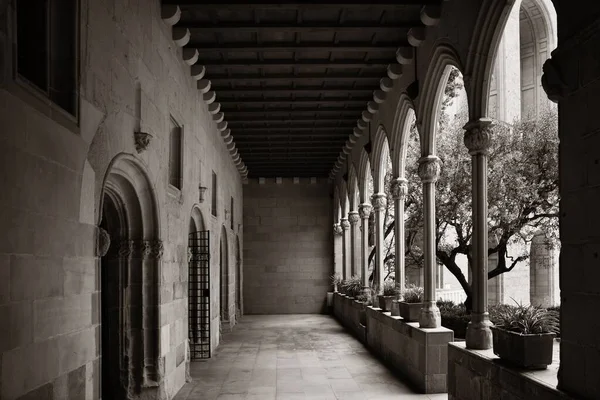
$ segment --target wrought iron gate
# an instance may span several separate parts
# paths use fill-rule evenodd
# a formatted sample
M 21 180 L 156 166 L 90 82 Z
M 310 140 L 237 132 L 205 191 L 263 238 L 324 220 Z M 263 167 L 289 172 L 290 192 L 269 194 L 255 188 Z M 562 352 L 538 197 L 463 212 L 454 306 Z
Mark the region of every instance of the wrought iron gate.
M 189 256 L 189 283 L 188 288 L 189 310 L 189 315 L 188 319 L 191 360 L 207 359 L 211 357 L 210 335 L 210 252 L 209 231 L 197 231 L 189 234 L 188 246 Z

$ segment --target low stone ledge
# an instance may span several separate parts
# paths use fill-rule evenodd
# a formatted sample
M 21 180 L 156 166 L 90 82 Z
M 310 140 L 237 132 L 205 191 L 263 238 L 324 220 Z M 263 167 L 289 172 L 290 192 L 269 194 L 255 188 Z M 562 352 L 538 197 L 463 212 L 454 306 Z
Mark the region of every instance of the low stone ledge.
M 379 308 L 368 307 L 366 312 L 367 322 L 367 345 L 393 368 L 409 378 L 415 386 L 425 393 L 445 393 L 447 389 L 447 355 L 448 343 L 454 340 L 453 331 L 443 327 L 432 329 L 420 328 L 418 323 L 405 322 L 401 317 L 391 316 L 391 312 L 381 312 Z
M 493 353 L 493 349 L 485 350 L 474 350 L 466 349 L 465 342 L 453 342 L 448 347 L 448 398 L 456 400 L 526 400 L 533 399 L 556 400 L 575 399 L 568 394 L 557 389 L 558 351 L 559 344 L 555 341 L 555 349 L 554 362 L 545 370 L 534 371 L 518 368 L 506 363 Z

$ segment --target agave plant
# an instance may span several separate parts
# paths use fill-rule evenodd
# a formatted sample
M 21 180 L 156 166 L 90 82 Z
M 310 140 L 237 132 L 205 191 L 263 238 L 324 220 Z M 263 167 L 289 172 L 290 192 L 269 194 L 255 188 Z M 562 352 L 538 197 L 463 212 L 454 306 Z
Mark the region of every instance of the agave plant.
M 560 326 L 559 321 L 555 313 L 544 308 L 529 306 L 519 304 L 516 306 L 504 307 L 500 309 L 494 317 L 494 323 L 498 328 L 517 333 L 526 334 L 559 333 Z
M 344 293 L 351 297 L 356 297 L 362 293 L 363 289 L 360 277 L 355 275 L 345 280 L 341 283 Z
M 338 273 L 336 273 L 330 276 L 330 282 L 332 286 L 336 287 L 340 287 L 340 286 L 342 283 L 342 278 L 340 274 Z
M 399 290 L 397 286 L 396 285 L 395 281 L 391 280 L 386 280 L 383 285 L 383 295 L 386 296 L 395 296 L 399 294 Z

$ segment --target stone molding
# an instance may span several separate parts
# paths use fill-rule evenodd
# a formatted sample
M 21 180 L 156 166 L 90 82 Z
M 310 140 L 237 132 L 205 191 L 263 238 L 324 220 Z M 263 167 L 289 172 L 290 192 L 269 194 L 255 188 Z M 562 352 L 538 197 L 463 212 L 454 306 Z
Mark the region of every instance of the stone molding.
M 98 226 L 97 234 L 96 249 L 96 257 L 104 257 L 107 253 L 110 247 L 111 241 L 110 236 L 106 230 Z
M 134 138 L 135 146 L 137 153 L 141 153 L 147 149 L 153 137 L 151 134 L 144 132 L 134 132 Z
M 557 104 L 566 95 L 568 88 L 561 75 L 559 68 L 555 59 L 551 58 L 546 60 L 543 66 L 543 74 L 541 80 L 542 86 L 547 95 L 549 100 Z
M 351 225 L 354 226 L 360 221 L 360 216 L 358 212 L 356 211 L 351 211 L 348 216 L 348 220 Z
M 340 224 L 343 231 L 347 231 L 350 227 L 350 223 L 348 219 L 346 218 L 342 218 Z
M 408 189 L 407 180 L 403 178 L 397 178 L 391 182 L 391 193 L 394 200 L 404 200 L 408 193 Z
M 469 154 L 473 156 L 478 155 L 487 155 L 492 141 L 494 123 L 492 119 L 486 118 L 482 118 L 468 123 L 464 126 L 465 131 L 464 138 L 464 143 L 469 151 Z
M 433 155 L 429 155 L 419 159 L 418 174 L 423 184 L 424 183 L 436 183 L 439 177 L 441 170 L 441 160 L 437 156 Z
M 387 197 L 385 193 L 377 193 L 373 195 L 372 195 L 371 199 L 373 204 L 373 208 L 376 212 L 385 210 L 385 209 L 387 205 Z
M 164 250 L 163 242 L 160 240 L 136 240 L 124 239 L 119 242 L 117 254 L 118 258 L 128 259 L 133 257 L 145 259 L 152 258 L 158 259 L 162 257 Z
M 333 226 L 333 229 L 334 235 L 338 236 L 342 235 L 343 231 L 341 224 L 337 223 L 336 222 Z
M 370 205 L 372 204 L 364 203 L 359 206 L 359 214 L 362 219 L 367 219 L 370 217 L 373 207 Z

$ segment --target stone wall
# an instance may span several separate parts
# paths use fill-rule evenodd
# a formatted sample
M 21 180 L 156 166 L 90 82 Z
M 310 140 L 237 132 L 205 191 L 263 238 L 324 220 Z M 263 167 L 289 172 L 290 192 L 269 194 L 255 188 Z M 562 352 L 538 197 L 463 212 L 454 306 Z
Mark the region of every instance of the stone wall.
M 164 243 L 164 252 L 157 271 L 158 295 L 152 300 L 157 308 L 159 333 L 154 334 L 159 352 L 162 381 L 155 395 L 170 399 L 185 382 L 185 344 L 187 340 L 187 244 L 192 208 L 196 205 L 205 229 L 211 230 L 212 345 L 217 346 L 219 338 L 219 290 L 218 245 L 222 225 L 228 237 L 230 274 L 234 276 L 236 235 L 241 238 L 242 229 L 238 224 L 231 230 L 223 212 L 233 196 L 237 208 L 235 214 L 241 224 L 242 182 L 190 73 L 190 67 L 182 61 L 181 50 L 173 42 L 170 28 L 161 20 L 159 2 L 115 2 L 82 0 L 80 26 L 80 90 L 78 119 L 66 115 L 27 84 L 15 81 L 12 60 L 13 2 L 0 1 L 0 181 L 3 187 L 0 196 L 0 290 L 0 353 L 1 360 L 0 398 L 7 400 L 21 398 L 72 399 L 100 399 L 100 261 L 95 255 L 95 238 L 99 222 L 104 180 L 118 154 L 121 160 L 125 156 L 142 171 L 149 183 L 152 193 L 135 194 L 152 197 L 156 207 L 156 238 Z M 168 184 L 169 122 L 172 116 L 183 126 L 183 185 L 180 191 L 170 189 Z M 219 176 L 217 217 L 210 216 L 210 200 L 198 205 L 198 184 L 209 186 L 213 169 Z M 135 150 L 133 133 L 140 130 L 152 134 L 153 138 L 147 150 L 140 154 Z M 229 302 L 233 305 L 235 284 L 231 284 Z
M 275 179 L 268 179 L 262 184 L 254 179 L 244 186 L 244 234 L 245 238 L 244 255 L 244 312 L 250 314 L 315 313 L 323 312 L 329 286 L 329 277 L 333 272 L 333 256 L 332 219 L 328 184 L 325 179 L 313 183 L 307 178 L 301 178 L 297 184 L 291 179 L 282 179 L 281 183 L 276 183 Z

